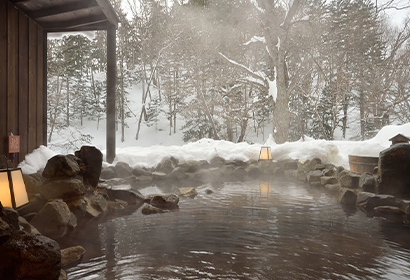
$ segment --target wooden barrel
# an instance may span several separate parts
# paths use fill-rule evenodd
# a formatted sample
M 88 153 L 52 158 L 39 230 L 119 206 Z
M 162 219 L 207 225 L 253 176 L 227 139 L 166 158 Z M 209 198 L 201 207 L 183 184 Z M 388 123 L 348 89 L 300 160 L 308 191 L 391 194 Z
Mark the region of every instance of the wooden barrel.
M 374 168 L 378 166 L 379 157 L 362 156 L 350 155 L 349 156 L 349 162 L 350 170 L 359 173 L 363 173 L 367 172 L 372 174 L 374 169 Z

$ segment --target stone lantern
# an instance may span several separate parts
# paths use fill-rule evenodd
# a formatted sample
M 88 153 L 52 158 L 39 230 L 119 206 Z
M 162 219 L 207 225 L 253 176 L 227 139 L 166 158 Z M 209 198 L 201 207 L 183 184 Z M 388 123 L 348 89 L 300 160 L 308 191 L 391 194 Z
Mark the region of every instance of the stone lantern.
M 392 146 L 393 145 L 400 143 L 404 143 L 409 144 L 410 138 L 407 137 L 401 134 L 397 134 L 397 135 L 393 137 L 390 139 L 388 140 L 392 142 Z

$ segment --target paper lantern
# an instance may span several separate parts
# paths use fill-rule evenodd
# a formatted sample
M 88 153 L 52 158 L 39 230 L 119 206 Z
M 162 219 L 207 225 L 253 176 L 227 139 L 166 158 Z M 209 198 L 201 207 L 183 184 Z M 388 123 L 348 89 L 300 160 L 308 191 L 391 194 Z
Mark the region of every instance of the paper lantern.
M 8 169 L 0 170 L 0 200 L 3 206 L 6 207 L 18 208 L 28 203 L 29 202 L 27 193 L 23 178 L 21 168 L 17 168 L 15 169 Z
M 259 160 L 272 160 L 271 147 L 267 146 L 262 146 L 260 152 L 259 156 Z

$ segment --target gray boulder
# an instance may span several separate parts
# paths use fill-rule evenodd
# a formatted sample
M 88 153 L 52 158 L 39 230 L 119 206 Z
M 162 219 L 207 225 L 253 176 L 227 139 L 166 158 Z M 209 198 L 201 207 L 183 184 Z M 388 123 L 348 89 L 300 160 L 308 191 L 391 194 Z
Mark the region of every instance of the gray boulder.
M 54 199 L 63 199 L 64 201 L 68 201 L 77 199 L 81 197 L 86 193 L 86 189 L 83 183 L 80 179 L 74 178 L 67 179 L 62 179 L 48 180 L 44 182 L 44 183 L 40 188 L 40 194 L 45 198 L 49 200 Z
M 43 177 L 47 178 L 66 177 L 74 177 L 78 175 L 82 175 L 85 170 L 85 166 L 80 159 L 72 155 L 56 155 L 48 160 L 46 165 L 42 173 Z
M 133 170 L 129 165 L 128 163 L 122 162 L 118 162 L 115 166 L 115 170 L 117 175 L 119 178 L 123 178 L 128 177 L 132 175 Z
M 343 170 L 339 175 L 339 183 L 340 183 L 342 187 L 347 188 L 355 189 L 359 188 L 360 174 L 358 174 L 354 172 L 346 170 Z
M 373 175 L 369 173 L 364 173 L 360 175 L 359 186 L 363 191 L 368 192 L 376 192 L 377 186 L 376 181 L 376 177 Z
M 31 279 L 56 280 L 60 277 L 61 261 L 60 246 L 53 240 L 45 236 L 30 234 L 23 231 L 15 231 L 9 241 L 0 246 L 0 255 L 3 256 L 0 265 L 0 279 L 11 279 L 16 280 Z
M 155 207 L 163 209 L 173 209 L 178 208 L 179 197 L 177 195 L 173 194 L 165 194 L 163 195 L 153 195 L 150 199 L 150 204 Z
M 392 206 L 396 207 L 397 206 L 397 202 L 395 197 L 390 195 L 380 195 L 368 192 L 360 192 L 357 199 L 357 205 L 361 207 L 364 211 L 370 215 L 374 215 L 374 208 L 378 207 L 379 206 Z
M 170 212 L 170 210 L 164 209 L 159 208 L 151 205 L 150 204 L 146 204 L 141 210 L 142 214 L 147 215 L 155 214 L 164 213 Z
M 111 179 L 117 176 L 116 174 L 115 167 L 111 166 L 110 165 L 109 167 L 102 169 L 100 174 L 100 178 L 103 179 Z
M 378 173 L 380 180 L 378 188 L 378 192 L 381 194 L 388 194 L 403 198 L 410 197 L 410 145 L 408 144 L 402 143 L 400 144 L 396 144 L 380 152 Z
M 83 180 L 85 184 L 94 187 L 98 185 L 102 167 L 103 155 L 100 150 L 95 147 L 91 146 L 82 146 L 80 150 L 75 152 L 75 156 L 81 159 L 85 166 L 85 170 L 83 173 Z
M 340 203 L 346 205 L 355 206 L 357 201 L 357 194 L 353 191 L 350 189 L 342 189 L 342 192 L 340 193 L 339 200 Z
M 65 235 L 68 229 L 68 224 L 70 220 L 71 216 L 70 210 L 68 206 L 64 201 L 60 199 L 56 199 L 48 202 L 37 214 L 31 221 L 31 224 L 44 235 L 45 235 L 51 238 L 59 238 Z

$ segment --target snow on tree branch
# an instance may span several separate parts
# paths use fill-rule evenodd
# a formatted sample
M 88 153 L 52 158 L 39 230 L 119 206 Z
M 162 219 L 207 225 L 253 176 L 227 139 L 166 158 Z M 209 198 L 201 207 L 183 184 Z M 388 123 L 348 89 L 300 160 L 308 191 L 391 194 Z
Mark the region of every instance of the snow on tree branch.
M 268 93 L 269 96 L 273 96 L 272 97 L 275 103 L 276 102 L 277 94 L 277 89 L 276 82 L 275 80 L 271 81 L 263 72 L 255 72 L 249 68 L 244 65 L 237 62 L 231 59 L 230 59 L 223 54 L 219 53 L 224 59 L 227 62 L 231 65 L 244 71 L 251 76 L 246 78 L 246 81 L 260 86 L 264 88 Z
M 244 46 L 245 44 L 245 46 L 250 44 L 253 43 L 259 42 L 266 43 L 265 37 L 263 36 L 253 36 L 249 41 L 243 44 Z

